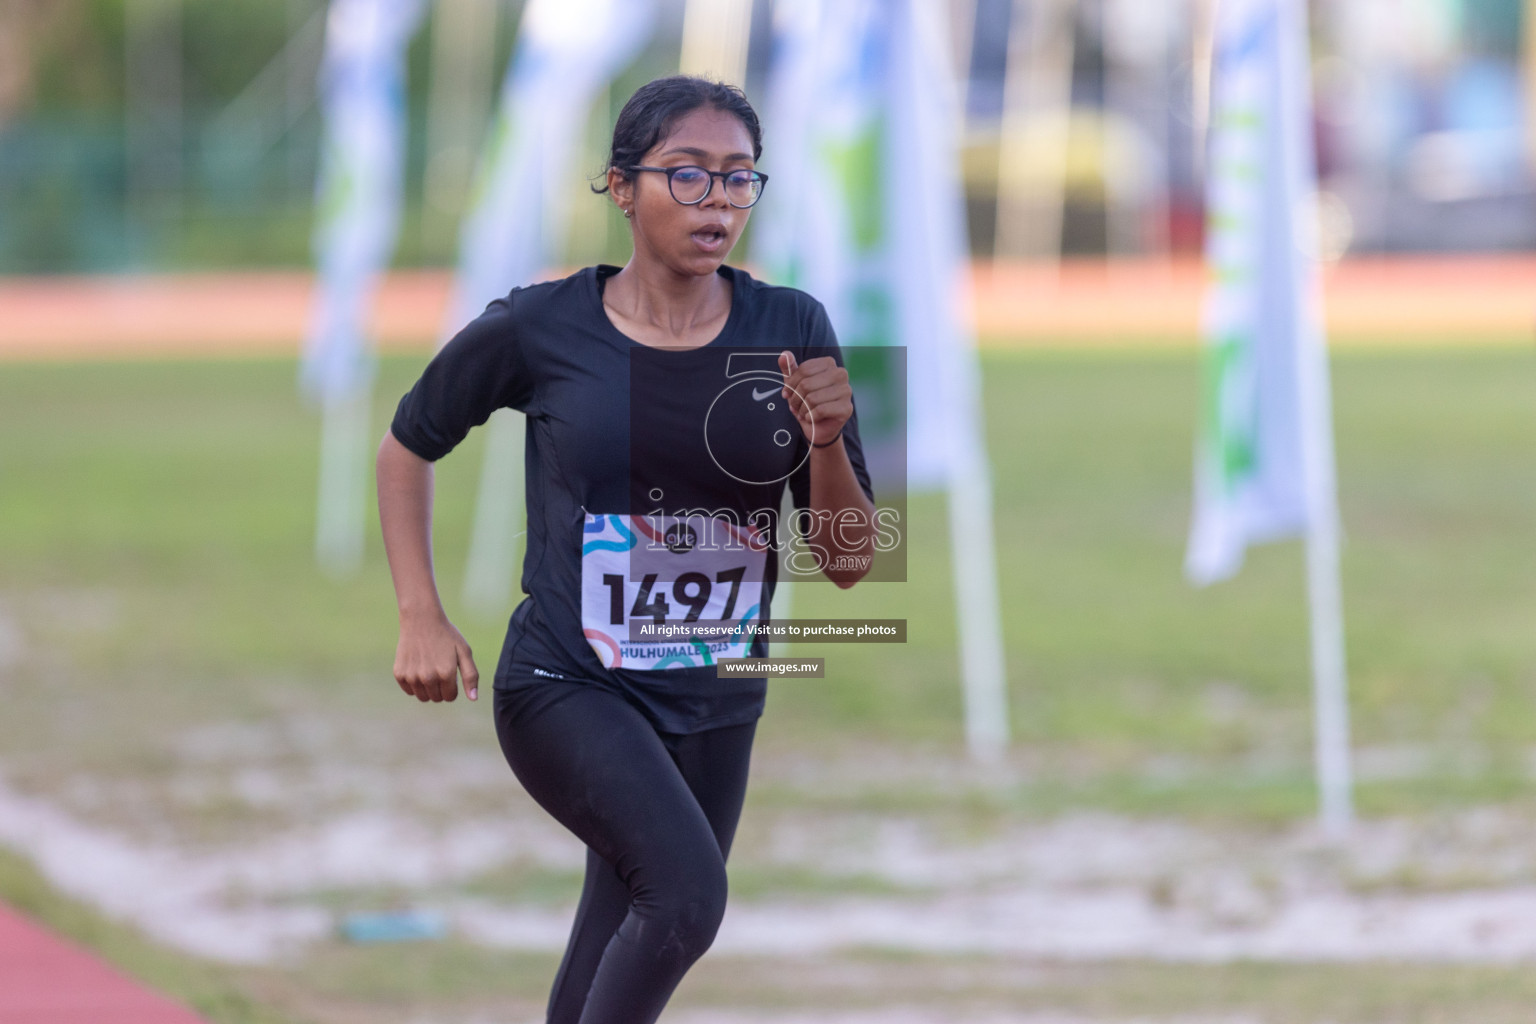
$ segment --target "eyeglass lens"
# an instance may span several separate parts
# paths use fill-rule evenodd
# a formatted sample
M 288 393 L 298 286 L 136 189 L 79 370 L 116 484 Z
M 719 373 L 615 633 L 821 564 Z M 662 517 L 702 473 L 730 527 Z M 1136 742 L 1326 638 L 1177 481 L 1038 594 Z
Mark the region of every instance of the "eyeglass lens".
M 678 202 L 689 204 L 701 201 L 709 191 L 714 177 L 702 167 L 685 166 L 675 169 L 671 174 L 671 189 L 673 196 Z M 753 171 L 741 170 L 728 173 L 722 178 L 727 200 L 737 207 L 747 207 L 755 203 L 761 191 L 762 181 Z

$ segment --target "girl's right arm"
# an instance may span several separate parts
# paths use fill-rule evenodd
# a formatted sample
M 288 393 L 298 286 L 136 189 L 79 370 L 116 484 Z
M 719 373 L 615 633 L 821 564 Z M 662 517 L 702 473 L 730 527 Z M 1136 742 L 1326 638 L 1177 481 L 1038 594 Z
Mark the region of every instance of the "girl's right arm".
M 393 671 L 400 689 L 422 701 L 453 701 L 457 695 L 457 679 L 461 674 L 468 699 L 476 700 L 479 675 L 468 643 L 447 618 L 437 591 L 432 566 L 431 533 L 434 475 L 433 464 L 412 452 L 387 431 L 380 446 L 375 466 L 382 534 L 399 607 L 400 636 Z

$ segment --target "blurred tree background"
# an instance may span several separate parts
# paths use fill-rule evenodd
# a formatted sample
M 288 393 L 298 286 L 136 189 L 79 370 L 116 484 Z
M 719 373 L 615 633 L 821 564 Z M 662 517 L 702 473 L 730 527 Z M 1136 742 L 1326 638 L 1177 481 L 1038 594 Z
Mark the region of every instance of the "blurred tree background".
M 13 273 L 241 266 L 307 266 L 319 127 L 316 81 L 323 37 L 324 0 L 0 0 L 0 193 L 7 198 L 0 219 L 0 271 Z M 431 26 L 430 18 L 411 48 L 408 105 L 414 137 L 424 119 Z M 419 231 L 405 230 L 400 238 L 402 261 L 445 260 L 447 251 L 421 252 Z M 411 147 L 410 181 L 420 182 L 421 147 Z M 511 38 L 496 39 L 496 67 L 505 61 Z M 407 212 L 407 227 L 420 221 L 420 209 Z M 499 37 L 511 34 L 504 20 Z
M 311 213 L 320 129 L 317 89 L 326 0 L 0 0 L 0 274 L 309 266 Z M 1199 101 L 1205 90 L 1201 44 L 1212 0 L 932 0 L 948 12 L 964 105 L 963 162 L 972 250 L 979 258 L 1196 255 L 1203 227 Z M 1320 217 L 1326 260 L 1359 253 L 1527 251 L 1536 241 L 1536 149 L 1529 124 L 1536 105 L 1536 0 L 1311 0 Z M 395 262 L 404 266 L 451 266 L 469 175 L 524 4 L 519 0 L 432 0 L 408 55 L 406 202 Z M 617 108 L 638 84 L 677 68 L 683 0 L 660 0 L 654 40 L 599 101 L 587 125 L 581 172 L 596 173 Z M 600 202 L 575 205 L 567 264 L 622 257 Z M 761 102 L 772 49 L 773 0 L 756 0 L 744 86 Z M 1031 59 L 1051 70 L 1046 89 L 1021 72 Z M 1010 218 L 1030 227 L 1028 246 L 999 229 Z M 1057 20 L 1019 14 L 1065 11 Z

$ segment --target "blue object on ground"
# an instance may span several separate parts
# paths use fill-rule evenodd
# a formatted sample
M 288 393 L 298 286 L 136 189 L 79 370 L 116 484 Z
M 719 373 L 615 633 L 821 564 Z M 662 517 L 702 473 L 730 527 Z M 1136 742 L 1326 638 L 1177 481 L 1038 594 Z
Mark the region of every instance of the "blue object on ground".
M 369 943 L 432 940 L 442 939 L 447 932 L 446 921 L 441 913 L 418 910 L 357 913 L 346 915 L 341 922 L 341 933 L 349 941 L 360 944 Z

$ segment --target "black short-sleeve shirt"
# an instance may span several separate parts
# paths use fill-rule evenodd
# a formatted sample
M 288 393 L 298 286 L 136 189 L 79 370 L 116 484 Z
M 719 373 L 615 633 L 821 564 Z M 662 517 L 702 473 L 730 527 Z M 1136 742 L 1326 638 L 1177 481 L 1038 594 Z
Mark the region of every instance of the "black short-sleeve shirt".
M 688 351 L 642 346 L 616 329 L 602 306 L 602 287 L 619 267 L 590 266 L 564 279 L 513 289 L 457 334 L 434 358 L 399 404 L 390 431 L 403 446 L 430 462 L 443 457 L 497 408 L 509 407 L 527 414 L 525 451 L 527 540 L 522 576 L 524 599 L 512 614 L 494 681 L 499 690 L 535 686 L 550 678 L 574 679 L 616 690 L 636 705 L 660 731 L 685 733 L 750 721 L 762 713 L 766 680 L 717 677 L 712 665 L 640 669 L 606 664 L 583 627 L 583 556 L 594 528 L 609 517 L 724 510 L 735 515 L 767 516 L 767 531 L 777 544 L 777 513 L 787 481 L 797 508 L 809 503 L 808 445 L 773 386 L 779 352 L 788 349 L 801 361 L 828 354 L 842 364 L 842 355 L 822 305 L 802 291 L 760 283 L 741 270 L 722 265 L 718 272 L 732 283 L 732 308 L 717 338 Z M 844 446 L 864 492 L 873 496 L 854 415 L 844 427 Z M 777 570 L 770 556 L 760 592 L 765 620 Z M 760 641 L 748 653 L 762 655 Z

